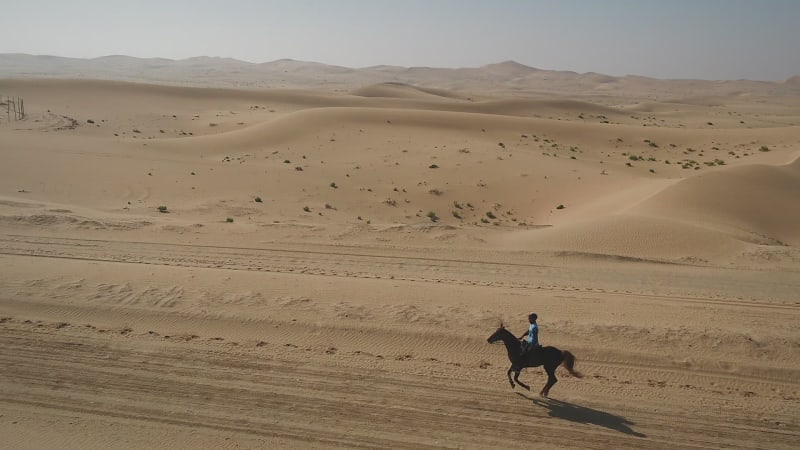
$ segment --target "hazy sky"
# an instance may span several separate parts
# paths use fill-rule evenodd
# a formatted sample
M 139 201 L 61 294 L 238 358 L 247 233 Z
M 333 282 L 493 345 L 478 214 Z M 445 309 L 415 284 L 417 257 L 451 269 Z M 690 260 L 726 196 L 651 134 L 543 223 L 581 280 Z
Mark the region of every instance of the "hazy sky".
M 541 69 L 591 71 L 614 75 L 636 74 L 663 78 L 748 79 L 781 80 L 800 73 L 800 0 L 360 0 L 103 0 L 0 0 L 3 22 L 0 53 L 30 53 L 87 58 L 113 54 L 178 59 L 201 55 L 230 57 L 252 62 L 264 62 L 284 58 L 355 67 L 383 64 L 406 66 L 473 67 L 511 59 Z

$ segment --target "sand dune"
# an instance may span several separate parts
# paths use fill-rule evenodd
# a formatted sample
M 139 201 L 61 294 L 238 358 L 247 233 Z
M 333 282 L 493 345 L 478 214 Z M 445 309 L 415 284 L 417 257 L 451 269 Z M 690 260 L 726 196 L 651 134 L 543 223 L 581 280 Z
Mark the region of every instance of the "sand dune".
M 472 69 L 398 68 L 347 69 L 286 60 L 262 65 L 207 58 L 178 61 L 109 57 L 89 63 L 110 80 L 33 79 L 16 57 L 2 56 L 0 71 L 18 70 L 23 79 L 0 79 L 0 93 L 24 97 L 28 117 L 10 122 L 0 113 L 0 329 L 0 433 L 16 448 L 164 448 L 209 447 L 353 448 L 526 447 L 533 441 L 564 447 L 672 448 L 676 447 L 795 448 L 798 434 L 798 293 L 800 289 L 800 105 L 793 83 L 719 82 L 653 79 L 544 71 L 509 62 Z M 582 380 L 560 370 L 549 400 L 509 389 L 505 349 L 485 341 L 500 323 L 521 334 L 529 311 L 539 312 L 542 342 L 575 353 Z M 35 57 L 39 68 L 66 65 L 50 73 L 72 73 L 86 62 Z M 527 369 L 522 376 L 537 392 L 544 380 L 541 369 Z M 153 70 L 138 78 L 130 72 L 143 64 Z M 140 83 L 150 76 L 164 78 L 163 84 Z M 212 66 L 222 75 L 201 75 Z
M 632 210 L 636 212 L 695 224 L 711 229 L 718 229 L 749 242 L 796 246 L 800 237 L 800 158 L 785 166 L 773 166 L 751 165 L 732 168 L 689 178 L 666 189 Z

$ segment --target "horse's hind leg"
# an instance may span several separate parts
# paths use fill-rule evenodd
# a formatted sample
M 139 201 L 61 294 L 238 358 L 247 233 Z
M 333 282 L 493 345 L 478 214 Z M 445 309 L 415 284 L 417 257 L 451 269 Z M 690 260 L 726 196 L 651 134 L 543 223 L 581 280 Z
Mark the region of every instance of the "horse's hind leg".
M 549 366 L 545 368 L 548 378 L 547 382 L 540 393 L 541 396 L 545 397 L 549 397 L 549 392 L 553 385 L 555 385 L 558 381 L 555 374 L 555 368 Z

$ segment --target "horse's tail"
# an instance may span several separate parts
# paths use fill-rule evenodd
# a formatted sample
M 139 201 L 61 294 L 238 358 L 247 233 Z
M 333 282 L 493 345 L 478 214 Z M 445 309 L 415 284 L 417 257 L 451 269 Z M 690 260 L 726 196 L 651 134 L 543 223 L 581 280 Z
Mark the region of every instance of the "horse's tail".
M 582 378 L 582 374 L 574 370 L 575 360 L 574 355 L 570 352 L 565 350 L 563 353 L 563 360 L 562 364 L 568 371 L 571 375 L 577 378 Z

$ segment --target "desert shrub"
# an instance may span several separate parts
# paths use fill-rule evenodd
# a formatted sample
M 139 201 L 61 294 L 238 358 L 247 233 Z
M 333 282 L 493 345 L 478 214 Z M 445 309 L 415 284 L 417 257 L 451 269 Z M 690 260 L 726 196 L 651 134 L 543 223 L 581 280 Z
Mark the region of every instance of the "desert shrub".
M 254 198 L 255 202 L 262 203 L 262 201 L 261 197 L 258 196 Z
M 430 165 L 429 166 L 430 169 L 436 169 L 440 167 L 436 164 L 432 164 Z
M 167 206 L 165 206 L 161 205 L 163 206 L 158 206 L 158 211 L 162 213 L 167 213 L 169 212 Z
M 562 204 L 560 204 L 555 208 L 558 209 L 563 209 L 566 207 Z
M 461 220 L 462 218 L 458 211 L 453 210 L 452 213 L 453 217 L 457 218 L 457 219 Z
M 429 211 L 426 215 L 432 222 L 436 222 L 440 219 L 439 218 L 434 211 Z
M 226 222 L 229 223 L 233 223 L 234 221 L 234 219 L 230 217 L 228 217 L 227 219 L 226 217 Z
M 338 188 L 337 184 L 335 182 L 331 182 L 330 184 L 330 188 L 331 187 L 335 189 Z
M 762 145 L 759 149 L 760 152 L 768 152 L 771 150 L 766 145 Z
M 488 217 L 490 219 L 496 219 L 496 217 L 491 210 L 486 213 L 486 217 Z
M 308 206 L 304 206 L 303 209 L 303 211 L 308 212 L 310 212 L 311 211 L 309 207 Z

